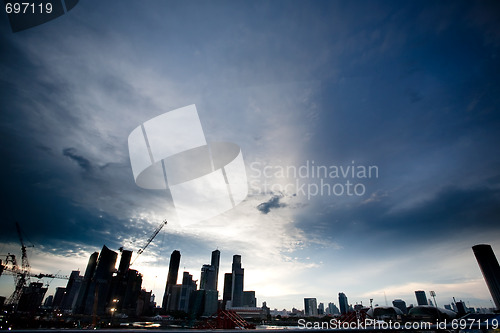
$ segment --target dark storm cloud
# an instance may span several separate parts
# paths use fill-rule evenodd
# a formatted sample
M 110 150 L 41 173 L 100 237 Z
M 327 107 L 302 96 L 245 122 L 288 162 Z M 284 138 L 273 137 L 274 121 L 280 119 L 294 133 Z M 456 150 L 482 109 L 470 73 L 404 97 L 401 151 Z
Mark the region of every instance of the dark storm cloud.
M 373 198 L 357 205 L 339 205 L 333 208 L 319 216 L 313 214 L 301 217 L 299 224 L 303 229 L 319 237 L 323 234 L 333 235 L 334 240 L 348 245 L 351 241 L 364 244 L 358 249 L 364 249 L 368 246 L 374 246 L 378 249 L 374 256 L 382 256 L 392 252 L 395 247 L 401 247 L 408 251 L 413 251 L 416 246 L 423 246 L 454 239 L 458 241 L 463 237 L 484 232 L 497 232 L 500 228 L 500 190 L 495 188 L 473 188 L 465 189 L 450 186 L 442 189 L 430 198 L 406 208 L 396 208 L 391 200 L 391 195 L 378 193 Z
M 93 168 L 92 164 L 89 160 L 82 156 L 78 155 L 77 150 L 74 148 L 67 148 L 63 149 L 63 155 L 68 157 L 72 160 L 76 162 L 83 170 L 87 172 L 91 172 Z
M 262 203 L 257 206 L 257 210 L 264 214 L 268 214 L 271 210 L 271 209 L 275 209 L 279 208 L 286 207 L 286 204 L 282 203 L 279 202 L 282 198 L 282 196 L 278 195 L 274 195 L 266 202 Z

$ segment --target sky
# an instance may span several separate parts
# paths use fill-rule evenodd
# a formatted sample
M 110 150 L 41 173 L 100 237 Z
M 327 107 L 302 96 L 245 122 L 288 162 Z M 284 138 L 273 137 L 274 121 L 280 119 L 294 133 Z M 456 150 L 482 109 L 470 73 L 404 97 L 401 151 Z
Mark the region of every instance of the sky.
M 143 287 L 152 290 L 161 304 L 171 251 L 181 251 L 181 268 L 199 279 L 202 264 L 209 264 L 211 250 L 221 250 L 220 290 L 234 254 L 240 254 L 245 272 L 245 290 L 255 290 L 258 306 L 265 300 L 270 308 L 304 309 L 303 297 L 316 297 L 318 302 L 338 304 L 338 292 L 345 292 L 351 304 L 384 304 L 398 298 L 415 305 L 414 290 L 435 291 L 438 305 L 450 304 L 453 296 L 474 307 L 491 307 L 491 298 L 470 247 L 486 242 L 500 256 L 500 9 L 497 1 L 153 1 L 82 1 L 65 15 L 33 28 L 13 33 L 6 15 L 0 15 L 0 91 L 1 217 L 0 258 L 11 252 L 20 258 L 20 246 L 14 224 L 19 221 L 27 245 L 32 272 L 68 274 L 78 268 L 83 275 L 90 254 L 105 245 L 117 252 L 120 246 L 137 252 L 164 218 L 169 222 L 132 266 L 144 275 Z M 207 142 L 231 142 L 240 146 L 245 164 L 249 191 L 245 200 L 229 211 L 191 226 L 180 222 L 168 191 L 144 189 L 135 184 L 128 149 L 128 136 L 137 126 L 161 114 L 195 103 Z M 0 276 L 0 295 L 9 296 L 15 287 L 11 275 Z M 49 282 L 49 294 L 67 281 L 55 279 Z

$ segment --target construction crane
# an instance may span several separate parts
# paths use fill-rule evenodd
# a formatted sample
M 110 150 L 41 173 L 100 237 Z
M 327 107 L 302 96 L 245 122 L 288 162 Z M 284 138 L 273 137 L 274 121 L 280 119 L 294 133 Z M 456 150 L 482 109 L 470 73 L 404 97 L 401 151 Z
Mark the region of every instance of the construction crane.
M 21 245 L 22 257 L 22 268 L 23 272 L 26 272 L 28 276 L 30 272 L 30 266 L 28 260 L 26 248 L 26 245 L 25 245 L 23 240 L 21 231 L 20 226 L 18 222 L 16 222 L 16 228 Z M 33 245 L 32 245 L 29 247 L 33 247 Z
M 68 280 L 70 278 L 69 277 L 65 275 L 55 274 L 37 273 L 39 274 L 31 273 L 30 271 L 29 276 L 31 278 L 35 278 L 40 279 L 44 278 L 57 279 L 64 279 Z M 15 276 L 20 273 L 20 272 L 19 268 L 14 266 L 10 267 L 6 264 L 2 266 L 3 268 L 3 273 L 9 275 L 13 275 Z M 15 256 L 10 254 L 9 254 L 6 256 Z M 0 259 L 0 263 L 1 265 L 1 261 Z M 2 269 L 1 267 L 0 270 Z M 1 277 L 1 272 L 0 275 Z
M 167 220 L 166 219 L 161 222 L 148 239 L 143 247 L 137 251 L 137 254 L 135 258 L 132 262 L 132 265 L 137 259 L 144 251 L 148 246 L 161 230 L 163 227 L 163 226 L 167 224 Z
M 20 298 L 22 294 L 24 286 L 29 284 L 30 280 L 30 267 L 27 255 L 27 247 L 24 242 L 21 231 L 20 226 L 18 222 L 16 222 L 16 229 L 21 245 L 21 269 L 17 264 L 17 262 L 14 255 L 7 255 L 7 263 L 10 259 L 12 264 L 15 282 L 15 289 L 13 293 L 7 301 L 7 304 L 18 304 Z
M 6 254 L 6 260 L 5 264 L 2 264 L 0 275 L 6 273 L 14 276 L 15 284 L 15 289 L 11 296 L 7 300 L 6 304 L 14 305 L 18 304 L 23 292 L 23 287 L 29 285 L 30 277 L 34 277 L 40 279 L 46 277 L 51 278 L 68 279 L 68 277 L 56 274 L 46 274 L 42 273 L 36 274 L 32 274 L 27 254 L 27 247 L 33 247 L 33 245 L 29 246 L 26 246 L 23 239 L 21 229 L 19 223 L 16 221 L 16 229 L 21 245 L 21 266 L 19 268 L 15 255 L 10 253 Z M 10 268 L 8 265 L 10 262 Z

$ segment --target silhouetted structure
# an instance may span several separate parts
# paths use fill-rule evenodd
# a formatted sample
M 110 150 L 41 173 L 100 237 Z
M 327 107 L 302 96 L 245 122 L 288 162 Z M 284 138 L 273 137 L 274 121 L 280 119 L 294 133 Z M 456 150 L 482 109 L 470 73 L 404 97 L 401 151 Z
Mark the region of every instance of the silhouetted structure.
M 246 307 L 256 307 L 257 300 L 256 299 L 255 295 L 255 291 L 244 291 L 243 294 L 243 306 Z
M 400 299 L 397 299 L 392 301 L 393 306 L 401 310 L 403 314 L 407 314 L 407 311 L 406 302 Z
M 53 299 L 53 295 L 50 295 L 46 297 L 44 303 L 43 301 L 43 306 L 47 308 L 51 308 L 52 306 Z
M 177 310 L 177 302 L 173 300 L 172 294 L 173 292 L 173 286 L 175 286 L 177 282 L 181 255 L 178 250 L 174 250 L 172 253 L 170 258 L 169 269 L 162 305 L 163 310 Z
M 494 302 L 497 309 L 500 309 L 500 267 L 496 257 L 490 245 L 484 244 L 480 244 L 472 247 L 474 254 L 479 265 L 485 280 Z
M 177 284 L 170 287 L 170 292 L 168 304 L 168 310 L 173 310 L 175 311 L 179 309 L 179 305 L 181 292 L 182 286 Z
M 86 301 L 90 287 L 91 281 L 95 271 L 97 264 L 98 257 L 99 253 L 95 251 L 90 257 L 83 279 L 82 283 L 77 299 L 74 310 L 74 313 L 80 314 L 84 313 Z
M 215 287 L 212 289 L 210 290 L 218 290 L 218 278 L 219 274 L 220 256 L 220 251 L 218 250 L 214 250 L 213 252 L 212 250 L 211 264 L 214 268 L 215 267 L 216 272 L 215 281 Z
M 140 316 L 144 315 L 149 316 L 153 315 L 153 310 L 155 306 L 154 297 L 154 295 L 152 295 L 152 291 L 147 292 L 147 291 L 143 289 L 140 293 L 139 297 L 137 301 L 136 314 L 138 316 Z
M 214 266 L 210 265 L 203 265 L 201 270 L 200 283 L 200 289 L 203 290 L 217 290 L 216 287 L 216 281 L 217 277 L 216 273 L 216 269 Z
M 305 316 L 316 316 L 318 315 L 318 311 L 317 302 L 316 298 L 304 298 L 304 308 Z
M 218 308 L 218 292 L 215 290 L 205 290 L 205 298 L 203 311 L 203 315 L 206 316 L 210 316 L 217 312 Z
M 455 307 L 456 305 L 457 312 L 459 316 L 463 316 L 468 312 L 464 302 L 462 301 L 458 301 L 460 302 L 455 302 Z
M 243 304 L 244 277 L 244 270 L 241 266 L 241 255 L 233 255 L 232 272 L 232 278 L 231 307 L 241 307 Z
M 343 293 L 339 293 L 339 306 L 341 314 L 343 315 L 349 312 L 349 308 L 347 296 Z
M 428 299 L 427 299 L 425 291 L 419 290 L 420 291 L 415 291 L 416 301 L 417 299 L 417 305 L 420 306 L 425 305 L 429 305 L 428 303 Z
M 189 305 L 192 292 L 196 290 L 197 286 L 195 281 L 193 281 L 192 276 L 189 272 L 184 272 L 183 277 L 180 296 L 179 301 L 179 306 L 178 310 L 186 312 L 189 312 Z
M 318 308 L 318 315 L 322 316 L 323 314 L 324 316 L 325 312 L 324 303 L 319 303 Z
M 195 311 L 201 315 L 210 315 L 214 314 L 217 310 L 218 306 L 218 295 L 217 286 L 220 258 L 220 251 L 214 250 L 211 257 L 211 265 L 202 265 L 200 280 L 200 288 L 203 292 L 202 302 L 200 300 L 201 307 Z M 199 298 L 201 297 L 197 296 Z
M 28 285 L 23 287 L 22 293 L 17 306 L 17 312 L 25 312 L 34 313 L 41 305 L 46 292 L 48 288 L 44 288 L 42 283 L 38 282 L 33 282 Z
M 76 305 L 77 298 L 83 283 L 83 277 L 81 276 L 79 271 L 72 271 L 69 278 L 68 282 L 66 286 L 66 292 L 63 299 L 61 306 L 62 310 L 73 310 Z
M 66 288 L 64 287 L 57 287 L 54 296 L 52 304 L 53 309 L 60 309 L 62 305 L 63 299 L 66 293 Z
M 142 275 L 136 270 L 128 269 L 124 272 L 120 272 L 112 278 L 111 292 L 107 304 L 107 309 L 109 313 L 115 313 L 113 312 L 122 313 L 131 316 L 135 315 L 137 310 L 137 301 L 141 295 L 142 285 Z
M 121 257 L 119 266 L 118 270 L 118 274 L 125 274 L 127 271 L 129 269 L 132 255 L 133 252 L 129 250 L 122 250 L 121 253 Z
M 333 315 L 341 314 L 340 313 L 340 311 L 335 304 L 330 302 L 329 304 L 328 302 L 328 314 Z
M 227 302 L 231 300 L 232 286 L 232 273 L 225 273 L 224 276 L 223 296 L 223 309 L 226 309 L 226 306 Z
M 117 258 L 117 253 L 111 250 L 104 245 L 99 255 L 94 274 L 91 280 L 87 297 L 85 301 L 85 307 L 84 314 L 94 314 L 101 315 L 105 313 L 108 299 L 108 293 L 110 289 L 112 275 L 114 271 Z

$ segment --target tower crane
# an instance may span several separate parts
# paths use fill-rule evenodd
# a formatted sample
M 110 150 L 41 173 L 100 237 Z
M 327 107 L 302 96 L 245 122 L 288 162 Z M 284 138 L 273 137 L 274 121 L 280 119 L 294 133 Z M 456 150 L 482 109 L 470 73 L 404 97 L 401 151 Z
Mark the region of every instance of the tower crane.
M 68 279 L 68 277 L 56 274 L 46 274 L 42 273 L 36 274 L 32 274 L 27 254 L 27 247 L 33 247 L 33 245 L 30 246 L 26 246 L 23 239 L 21 229 L 19 223 L 16 221 L 16 229 L 21 245 L 21 266 L 19 268 L 15 255 L 10 253 L 6 254 L 6 260 L 5 264 L 0 263 L 2 267 L 0 269 L 0 274 L 5 273 L 14 276 L 15 284 L 15 290 L 5 303 L 13 305 L 18 304 L 23 292 L 23 287 L 29 284 L 31 276 L 40 279 L 46 277 L 51 278 Z
M 163 227 L 163 226 L 167 224 L 167 220 L 166 219 L 161 222 L 148 239 L 143 247 L 137 251 L 137 254 L 135 258 L 132 262 L 132 265 L 137 259 L 144 251 L 148 246 L 161 230 Z
M 7 301 L 7 304 L 17 304 L 22 295 L 23 287 L 30 283 L 30 267 L 27 255 L 27 247 L 24 242 L 21 231 L 20 226 L 18 222 L 16 222 L 16 229 L 21 245 L 21 255 L 22 253 L 21 262 L 21 269 L 17 264 L 17 262 L 14 255 L 9 254 L 7 257 L 7 262 L 9 259 L 9 255 L 12 263 L 13 270 L 15 282 L 15 289 L 13 293 Z

